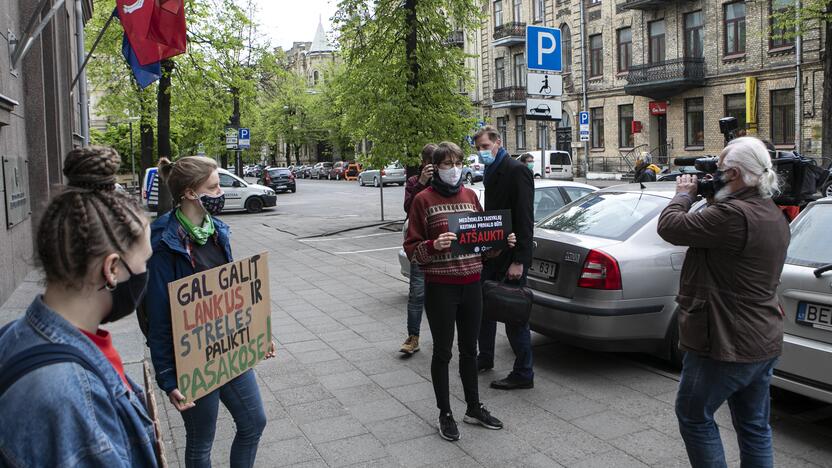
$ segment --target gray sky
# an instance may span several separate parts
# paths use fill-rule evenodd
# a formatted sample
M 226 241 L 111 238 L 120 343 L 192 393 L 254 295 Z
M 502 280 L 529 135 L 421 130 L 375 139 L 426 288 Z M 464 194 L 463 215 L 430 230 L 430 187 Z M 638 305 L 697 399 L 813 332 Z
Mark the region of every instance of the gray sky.
M 337 7 L 337 0 L 256 0 L 258 8 L 256 17 L 260 25 L 260 29 L 269 37 L 273 46 L 280 46 L 287 51 L 295 41 L 313 41 L 320 14 L 325 30 L 329 33 L 333 32 L 330 20 Z

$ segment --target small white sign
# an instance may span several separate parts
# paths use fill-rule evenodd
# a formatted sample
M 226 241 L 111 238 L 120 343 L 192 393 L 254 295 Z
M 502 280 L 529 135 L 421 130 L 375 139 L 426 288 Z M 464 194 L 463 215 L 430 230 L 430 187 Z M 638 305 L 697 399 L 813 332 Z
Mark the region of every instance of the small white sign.
M 237 149 L 238 137 L 238 130 L 235 128 L 227 128 L 225 132 L 226 140 L 226 149 Z
M 562 117 L 562 103 L 560 100 L 546 99 L 530 99 L 532 98 L 526 100 L 526 115 L 529 120 L 560 120 Z
M 527 95 L 557 96 L 561 96 L 563 91 L 563 85 L 562 76 L 549 73 L 533 73 L 529 72 L 527 76 Z
M 588 130 L 584 131 L 585 130 L 581 130 L 580 133 L 580 140 L 581 142 L 585 142 L 589 141 L 590 137 L 590 134 Z

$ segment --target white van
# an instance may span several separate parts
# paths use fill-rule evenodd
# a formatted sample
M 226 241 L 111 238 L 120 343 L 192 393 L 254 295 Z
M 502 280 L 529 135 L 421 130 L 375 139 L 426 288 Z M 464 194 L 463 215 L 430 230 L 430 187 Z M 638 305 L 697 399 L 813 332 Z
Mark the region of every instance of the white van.
M 557 150 L 547 150 L 546 153 L 548 157 L 544 160 L 541 156 L 542 151 L 531 151 L 521 154 L 520 158 L 527 154 L 533 155 L 535 163 L 534 177 L 539 178 L 566 180 L 573 180 L 573 175 L 572 158 L 569 152 Z
M 261 212 L 263 208 L 276 206 L 276 193 L 270 188 L 262 185 L 248 183 L 225 169 L 219 168 L 220 186 L 225 194 L 225 204 L 222 212 L 245 210 L 251 213 Z M 158 185 L 157 168 L 153 167 L 146 170 L 142 190 L 142 202 L 149 211 L 158 211 Z

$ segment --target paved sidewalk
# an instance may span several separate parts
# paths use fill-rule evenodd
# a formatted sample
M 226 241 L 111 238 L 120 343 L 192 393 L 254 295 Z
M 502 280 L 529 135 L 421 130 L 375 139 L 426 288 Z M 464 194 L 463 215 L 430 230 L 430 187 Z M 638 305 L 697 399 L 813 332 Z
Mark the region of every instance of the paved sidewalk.
M 430 382 L 430 334 L 423 320 L 423 350 L 411 359 L 402 359 L 396 351 L 404 338 L 407 285 L 402 278 L 356 256 L 335 256 L 287 233 L 275 230 L 257 216 L 229 216 L 235 256 L 240 257 L 269 250 L 274 334 L 279 343 L 278 358 L 261 363 L 256 370 L 269 421 L 258 452 L 258 467 L 376 466 L 420 466 L 471 467 L 482 466 L 597 467 L 688 466 L 672 406 L 677 383 L 673 375 L 625 358 L 565 346 L 535 334 L 536 388 L 509 393 L 488 389 L 488 383 L 510 371 L 513 356 L 502 331 L 497 340 L 496 371 L 479 376 L 481 397 L 492 412 L 507 424 L 504 431 L 492 431 L 460 423 L 465 407 L 455 362 L 450 365 L 452 402 L 463 438 L 457 443 L 444 442 L 435 432 L 437 411 Z M 795 419 L 774 417 L 776 466 L 829 466 L 832 461 L 829 433 Z M 135 319 L 126 319 L 110 327 L 131 375 L 140 377 L 140 361 L 147 353 Z M 181 418 L 156 388 L 158 401 L 165 402 L 162 415 L 168 458 L 172 466 L 182 466 L 185 434 Z M 0 310 L 1 323 L 19 316 L 40 288 L 34 274 Z M 213 456 L 215 466 L 226 466 L 235 424 L 222 407 Z M 739 452 L 727 410 L 718 415 L 729 459 L 737 466 Z

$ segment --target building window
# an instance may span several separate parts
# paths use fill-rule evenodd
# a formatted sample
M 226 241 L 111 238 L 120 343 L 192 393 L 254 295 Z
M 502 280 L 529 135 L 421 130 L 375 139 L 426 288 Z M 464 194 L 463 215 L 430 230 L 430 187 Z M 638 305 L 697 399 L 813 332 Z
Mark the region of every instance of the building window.
M 499 27 L 503 25 L 503 9 L 502 0 L 496 0 L 494 3 L 494 21 L 495 27 Z
M 603 73 L 603 42 L 601 34 L 589 36 L 590 48 L 590 70 L 589 77 L 600 77 Z
M 685 119 L 686 135 L 685 142 L 688 147 L 704 147 L 704 109 L 703 98 L 692 98 L 685 100 Z
M 590 108 L 591 140 L 591 144 L 592 148 L 604 148 L 604 124 L 603 107 Z
M 661 20 L 648 23 L 649 37 L 649 64 L 663 62 L 665 59 L 665 51 L 666 47 L 665 38 L 665 24 L 664 20 Z
M 735 94 L 725 95 L 725 111 L 724 115 L 728 117 L 735 117 L 737 120 L 739 133 L 742 134 L 746 128 L 746 99 L 745 94 L 741 93 Z
M 549 147 L 548 126 L 546 122 L 540 122 L 540 120 L 537 124 L 537 147 L 541 149 L 547 148 Z
M 745 22 L 746 10 L 744 1 L 724 5 L 724 19 L 725 32 L 724 36 L 725 46 L 725 55 L 731 55 L 740 54 L 745 52 L 746 33 L 746 24 Z
M 602 0 L 588 0 L 589 7 L 590 6 L 599 5 L 601 4 Z
M 507 138 L 507 117 L 499 117 L 496 119 L 497 123 L 497 128 L 502 138 Z
M 527 74 L 525 66 L 526 66 L 523 53 L 518 53 L 513 56 L 513 76 L 514 80 L 513 82 L 515 87 L 526 87 L 526 78 Z
M 534 13 L 534 22 L 542 22 L 544 19 L 544 7 L 545 9 L 544 0 L 534 0 L 533 6 L 534 10 L 533 15 Z
M 505 75 L 505 58 L 496 58 L 495 61 L 495 89 L 500 89 L 505 87 L 506 76 Z
M 562 61 L 563 59 L 562 67 L 563 73 L 568 73 L 571 71 L 572 57 L 571 34 L 570 28 L 567 24 L 563 24 L 560 29 L 561 29 L 562 51 Z
M 516 22 L 522 22 L 522 0 L 513 0 L 513 21 Z
M 770 25 L 771 33 L 769 45 L 771 49 L 785 48 L 794 46 L 795 40 L 793 36 L 795 30 L 793 26 L 789 27 L 785 27 L 778 23 L 794 14 L 794 5 L 793 0 L 771 0 L 770 7 Z M 783 36 L 792 35 L 787 38 Z
M 685 57 L 692 58 L 700 58 L 704 57 L 704 30 L 703 15 L 702 11 L 685 14 L 684 20 L 685 36 L 684 34 L 685 48 Z
M 318 71 L 314 71 L 313 74 L 313 85 L 316 86 L 318 85 L 319 79 L 319 75 Z
M 618 30 L 617 35 L 617 40 L 618 58 L 617 62 L 618 72 L 626 72 L 629 70 L 632 60 L 632 32 L 631 28 L 623 28 Z
M 771 136 L 772 142 L 776 145 L 794 145 L 795 133 L 795 102 L 794 89 L 771 90 L 771 110 L 770 114 L 771 122 Z
M 634 134 L 632 133 L 633 111 L 633 105 L 621 105 L 618 107 L 619 117 L 619 147 L 624 148 L 630 148 L 634 147 Z
M 516 132 L 516 149 L 526 149 L 526 120 L 524 116 L 517 116 L 516 119 L 515 134 Z

